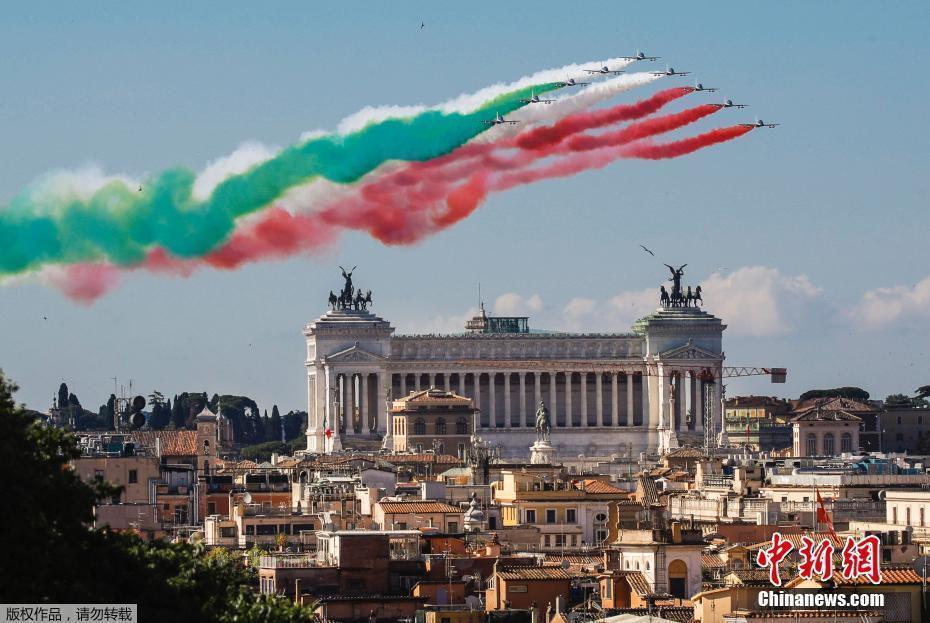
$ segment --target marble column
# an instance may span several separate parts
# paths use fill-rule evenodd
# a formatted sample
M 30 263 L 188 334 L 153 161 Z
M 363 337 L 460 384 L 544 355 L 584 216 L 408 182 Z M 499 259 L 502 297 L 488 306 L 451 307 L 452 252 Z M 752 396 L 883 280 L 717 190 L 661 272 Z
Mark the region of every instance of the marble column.
M 384 371 L 377 373 L 377 388 L 376 392 L 377 400 L 377 421 L 376 430 L 384 435 L 389 436 L 391 432 L 389 427 L 388 414 L 388 395 L 387 391 L 389 386 L 386 381 L 392 377 Z
M 596 419 L 598 427 L 604 427 L 603 397 L 603 374 L 598 370 L 596 378 Z
M 495 428 L 500 426 L 498 423 L 496 415 L 496 372 L 488 372 L 489 386 L 489 407 L 490 427 Z
M 355 373 L 350 373 L 345 375 L 345 387 L 346 399 L 344 412 L 346 415 L 344 416 L 346 431 L 351 430 L 354 434 L 355 430 Z
M 509 428 L 513 428 L 513 423 L 511 419 L 511 404 L 512 400 L 510 381 L 511 373 L 505 370 L 504 375 L 504 427 Z
M 407 394 L 407 390 L 406 379 L 408 373 L 404 372 L 400 374 L 400 391 L 401 397 L 405 397 Z
M 556 379 L 557 373 L 553 372 L 549 372 L 548 374 L 550 382 L 550 419 L 553 429 L 557 424 L 557 414 L 558 406 L 557 402 Z
M 660 429 L 673 428 L 675 425 L 674 418 L 674 414 L 670 413 L 671 407 L 674 403 L 674 399 L 671 399 L 672 387 L 671 379 L 666 372 L 661 372 L 661 376 L 659 380 L 658 425 Z
M 678 430 L 683 431 L 688 431 L 687 412 L 688 403 L 687 396 L 687 373 L 683 372 L 679 374 L 678 387 L 678 399 L 679 422 L 679 426 Z
M 474 398 L 475 406 L 477 409 L 481 410 L 481 396 L 480 381 L 481 373 L 475 372 L 473 376 Z M 480 417 L 479 422 L 480 424 Z
M 587 372 L 582 372 L 580 375 L 581 410 L 581 420 L 580 425 L 583 427 L 588 427 L 588 403 L 587 380 Z
M 435 383 L 436 375 L 433 373 L 429 373 L 428 377 L 429 381 L 429 383 L 428 388 L 432 388 L 436 387 Z
M 619 375 L 616 371 L 611 374 L 611 425 L 614 427 L 619 427 L 620 425 L 619 407 L 618 380 Z
M 421 388 L 421 374 L 419 371 L 415 373 L 414 378 L 415 382 L 414 387 L 415 387 L 415 391 L 419 392 Z
M 534 400 L 533 407 L 534 413 L 539 404 L 542 400 L 542 394 L 540 378 L 540 372 L 533 372 L 534 378 Z
M 324 435 L 323 440 L 323 446 L 325 449 L 326 443 L 325 430 L 328 428 L 333 429 L 332 423 L 333 423 L 332 391 L 331 387 L 333 386 L 331 376 L 330 368 L 327 365 L 324 370 L 325 375 L 324 402 L 324 417 L 325 421 L 322 426 Z
M 466 374 L 462 372 L 458 372 L 458 394 L 461 396 L 465 396 L 465 378 Z
M 566 414 L 565 418 L 566 422 L 565 426 L 570 427 L 574 426 L 573 419 L 572 389 L 573 383 L 573 372 L 565 372 L 565 402 Z
M 634 376 L 629 373 L 625 373 L 626 387 L 626 424 L 630 427 L 634 426 L 635 422 L 634 383 Z
M 450 378 L 450 374 L 448 373 L 442 373 L 443 382 L 443 386 L 442 389 L 446 391 L 450 391 L 450 384 L 449 386 Z
M 528 419 L 526 407 L 526 395 L 525 372 L 519 372 L 519 411 L 520 426 L 525 427 L 530 425 Z
M 371 431 L 371 424 L 369 415 L 368 394 L 368 373 L 361 373 L 359 376 L 360 380 L 359 393 L 359 412 L 360 428 L 361 432 Z

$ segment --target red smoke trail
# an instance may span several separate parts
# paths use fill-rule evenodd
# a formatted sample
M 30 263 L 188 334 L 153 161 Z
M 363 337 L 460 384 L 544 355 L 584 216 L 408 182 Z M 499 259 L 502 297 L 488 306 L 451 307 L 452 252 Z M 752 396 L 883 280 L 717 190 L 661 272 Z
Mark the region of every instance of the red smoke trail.
M 630 121 L 642 118 L 656 112 L 669 103 L 694 91 L 692 87 L 677 87 L 658 92 L 647 98 L 631 104 L 621 104 L 603 110 L 587 111 L 570 114 L 551 125 L 527 130 L 514 137 L 508 137 L 489 143 L 468 143 L 446 155 L 423 162 L 412 163 L 396 174 L 398 185 L 411 184 L 411 178 L 405 177 L 408 172 L 428 170 L 446 166 L 452 163 L 488 154 L 500 149 L 515 148 L 526 150 L 535 150 L 554 145 L 576 133 L 625 121 Z
M 657 111 L 670 102 L 693 91 L 692 87 L 678 87 L 661 91 L 646 99 L 630 105 L 619 105 L 607 109 L 576 113 L 565 117 L 551 126 L 531 129 L 518 135 L 513 142 L 516 147 L 528 150 L 534 150 L 549 147 L 578 132 L 642 118 Z
M 469 215 L 489 192 L 504 190 L 514 186 L 552 177 L 564 177 L 592 168 L 600 168 L 621 156 L 616 154 L 570 159 L 539 168 L 528 168 L 533 162 L 550 156 L 626 145 L 633 141 L 678 129 L 720 110 L 721 105 L 702 105 L 684 111 L 634 123 L 618 131 L 596 135 L 578 134 L 534 151 L 521 152 L 510 158 L 501 158 L 487 155 L 460 163 L 453 163 L 433 171 L 420 171 L 416 176 L 408 172 L 403 187 L 392 186 L 391 180 L 379 180 L 362 188 L 360 194 L 337 202 L 320 213 L 323 219 L 339 227 L 365 230 L 384 244 L 408 244 L 420 239 L 430 232 L 445 228 Z M 467 179 L 460 187 L 452 185 L 459 179 Z
M 446 210 L 440 218 L 435 218 L 429 223 L 422 223 L 423 227 L 416 239 L 420 238 L 457 222 L 470 215 L 486 198 L 490 192 L 498 192 L 522 185 L 542 180 L 574 175 L 583 171 L 602 168 L 620 158 L 632 158 L 655 159 L 672 158 L 692 153 L 697 150 L 736 138 L 750 132 L 753 127 L 740 125 L 717 129 L 689 138 L 662 144 L 645 142 L 599 150 L 588 153 L 581 152 L 561 157 L 549 165 L 501 174 L 488 180 L 482 172 L 482 180 L 470 179 L 450 193 Z
M 722 106 L 718 104 L 705 104 L 677 113 L 666 115 L 632 124 L 619 130 L 595 135 L 589 134 L 579 134 L 568 139 L 564 144 L 559 146 L 560 151 L 585 151 L 624 144 L 644 138 L 671 131 L 697 121 L 720 110 Z
M 336 238 L 336 232 L 318 219 L 307 215 L 294 215 L 276 206 L 268 209 L 261 219 L 236 231 L 223 246 L 205 256 L 202 260 L 211 266 L 223 269 L 233 269 L 247 262 L 263 258 L 284 258 L 301 251 L 321 248 L 333 243 Z
M 359 193 L 334 203 L 321 212 L 322 219 L 340 227 L 366 230 L 375 238 L 387 244 L 407 244 L 423 236 L 419 232 L 424 213 L 431 214 L 440 213 L 438 220 L 447 221 L 446 211 L 437 209 L 437 203 L 446 203 L 455 183 L 482 172 L 491 173 L 523 170 L 537 160 L 566 152 L 583 151 L 621 145 L 683 127 L 721 109 L 721 105 L 711 104 L 699 106 L 684 111 L 634 123 L 618 131 L 594 135 L 577 133 L 578 128 L 644 114 L 668 101 L 692 90 L 679 88 L 665 91 L 634 105 L 625 105 L 602 111 L 572 115 L 572 121 L 567 124 L 557 123 L 561 131 L 540 134 L 537 129 L 529 130 L 535 150 L 523 150 L 509 157 L 498 156 L 493 151 L 519 142 L 521 135 L 480 146 L 488 149 L 484 153 L 470 152 L 470 156 L 461 160 L 445 159 L 446 165 L 434 168 L 408 167 L 361 187 Z M 468 183 L 464 188 L 475 191 L 475 183 Z M 569 129 L 577 132 L 567 135 Z
M 754 126 L 740 125 L 716 129 L 694 137 L 663 144 L 653 144 L 649 142 L 644 142 L 629 146 L 623 150 L 622 157 L 648 159 L 654 160 L 672 158 L 688 154 L 702 148 L 737 138 L 751 131 Z
M 722 108 L 718 105 L 706 105 L 632 124 L 619 130 L 596 135 L 580 134 L 579 128 L 590 128 L 646 114 L 692 89 L 669 89 L 636 104 L 571 115 L 550 127 L 538 128 L 494 143 L 467 145 L 442 158 L 408 165 L 386 177 L 363 185 L 356 195 L 336 202 L 315 215 L 294 215 L 276 206 L 269 209 L 256 221 L 239 228 L 223 246 L 204 257 L 192 260 L 173 258 L 161 249 L 152 250 L 143 262 L 130 268 L 186 276 L 202 265 L 231 270 L 251 261 L 287 257 L 296 253 L 317 250 L 335 242 L 339 228 L 365 230 L 386 245 L 412 244 L 469 216 L 491 193 L 540 180 L 568 176 L 590 169 L 601 168 L 619 158 L 668 159 L 746 134 L 752 127 L 732 126 L 680 141 L 657 145 L 641 140 L 682 127 Z M 89 303 L 115 285 L 119 269 L 109 264 L 88 264 L 71 266 L 49 279 L 71 298 Z M 524 146 L 532 146 L 507 157 L 495 155 L 495 150 Z M 544 167 L 529 168 L 536 160 L 551 156 L 558 159 Z

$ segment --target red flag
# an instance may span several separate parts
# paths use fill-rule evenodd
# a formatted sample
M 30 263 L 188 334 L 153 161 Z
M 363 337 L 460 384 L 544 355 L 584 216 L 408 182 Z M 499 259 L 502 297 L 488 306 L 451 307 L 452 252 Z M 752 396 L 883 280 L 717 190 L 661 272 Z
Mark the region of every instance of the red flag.
M 835 535 L 833 523 L 825 507 L 824 501 L 820 495 L 819 490 L 815 490 L 816 494 L 817 507 L 816 512 L 816 522 L 828 525 L 828 530 L 831 535 Z

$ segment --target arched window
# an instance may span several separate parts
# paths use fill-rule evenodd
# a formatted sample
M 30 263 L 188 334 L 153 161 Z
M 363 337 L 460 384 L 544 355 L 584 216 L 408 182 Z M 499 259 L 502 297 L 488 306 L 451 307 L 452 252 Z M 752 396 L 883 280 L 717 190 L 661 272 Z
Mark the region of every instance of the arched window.
M 926 526 L 925 525 L 925 511 L 924 507 L 920 507 L 919 510 L 919 525 L 922 527 Z
M 426 435 L 426 426 L 424 418 L 418 418 L 414 421 L 413 432 L 414 435 Z
M 444 418 L 440 417 L 435 420 L 435 434 L 440 435 L 446 435 L 446 422 Z
M 815 433 L 808 433 L 806 440 L 806 456 L 817 456 L 817 441 Z
M 844 432 L 841 436 L 841 452 L 847 453 L 852 452 L 852 436 L 849 432 Z
M 826 433 L 823 438 L 823 454 L 826 456 L 831 456 L 835 454 L 835 450 L 834 437 L 833 433 Z
M 210 471 L 209 465 L 209 461 L 205 460 L 204 459 L 203 466 L 203 471 L 205 475 L 209 475 Z
M 461 435 L 467 434 L 467 421 L 465 417 L 459 417 L 456 421 L 456 434 Z
M 203 450 L 204 454 L 208 454 L 209 452 L 210 447 L 210 443 L 208 439 L 204 439 L 203 444 Z

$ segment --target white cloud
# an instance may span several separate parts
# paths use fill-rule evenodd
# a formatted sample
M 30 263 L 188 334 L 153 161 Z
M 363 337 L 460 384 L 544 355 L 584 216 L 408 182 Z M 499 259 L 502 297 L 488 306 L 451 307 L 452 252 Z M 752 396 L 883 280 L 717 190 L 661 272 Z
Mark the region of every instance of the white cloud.
M 498 296 L 493 305 L 493 310 L 495 314 L 505 316 L 528 316 L 537 314 L 543 310 L 543 302 L 539 294 L 534 294 L 526 298 L 514 292 L 510 292 Z
M 738 269 L 726 275 L 716 272 L 709 276 L 702 284 L 703 296 L 710 311 L 725 321 L 731 334 L 757 336 L 781 335 L 795 332 L 809 316 L 817 300 L 821 297 L 823 290 L 813 284 L 806 275 L 791 276 L 782 274 L 777 268 L 761 266 L 751 266 Z
M 878 329 L 910 319 L 930 319 L 930 276 L 911 286 L 903 285 L 873 289 L 864 293 L 856 307 L 849 312 L 850 320 L 862 328 L 871 329 Z
M 465 329 L 465 322 L 475 317 L 478 313 L 477 307 L 471 307 L 462 314 L 458 315 L 454 314 L 450 315 L 437 315 L 427 322 L 415 322 L 408 326 L 399 327 L 404 333 L 413 334 L 439 334 L 462 333 Z
M 796 331 L 812 310 L 813 305 L 823 292 L 804 275 L 792 276 L 783 275 L 778 269 L 760 266 L 741 268 L 726 275 L 714 273 L 702 281 L 697 281 L 693 285 L 700 283 L 707 310 L 722 319 L 728 325 L 730 334 L 759 336 L 780 335 Z M 602 304 L 587 298 L 573 298 L 563 309 L 564 323 L 568 329 L 579 331 L 627 331 L 635 321 L 656 309 L 659 303 L 658 287 L 618 293 Z
M 573 297 L 565 306 L 562 311 L 564 320 L 565 328 L 575 331 L 592 331 L 593 315 L 597 307 L 597 301 L 593 299 L 581 297 Z

